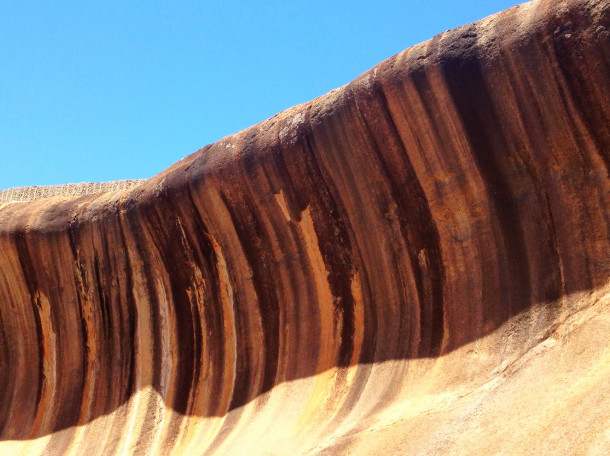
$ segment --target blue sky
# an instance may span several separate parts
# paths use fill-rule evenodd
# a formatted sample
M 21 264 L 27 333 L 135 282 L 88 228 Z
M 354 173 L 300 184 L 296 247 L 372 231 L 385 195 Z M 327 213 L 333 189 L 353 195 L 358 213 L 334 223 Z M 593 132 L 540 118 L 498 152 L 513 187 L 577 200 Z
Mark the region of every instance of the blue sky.
M 348 1 L 270 1 L 262 2 L 210 1 L 70 1 L 23 0 L 0 2 L 0 189 L 29 185 L 44 185 L 150 177 L 198 148 L 263 120 L 290 106 L 307 101 L 350 81 L 374 65 L 404 49 L 444 31 L 513 6 L 517 0 Z

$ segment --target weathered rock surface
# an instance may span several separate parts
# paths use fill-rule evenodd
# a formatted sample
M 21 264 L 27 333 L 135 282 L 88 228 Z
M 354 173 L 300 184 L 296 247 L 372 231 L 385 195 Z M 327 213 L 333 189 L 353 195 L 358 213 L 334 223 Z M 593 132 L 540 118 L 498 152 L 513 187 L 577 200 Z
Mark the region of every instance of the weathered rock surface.
M 387 60 L 344 87 L 202 149 L 135 188 L 95 195 L 6 204 L 0 212 L 0 454 L 279 454 L 491 454 L 606 455 L 610 446 L 609 167 L 610 161 L 610 4 L 605 0 L 541 1 L 524 5 L 443 34 Z

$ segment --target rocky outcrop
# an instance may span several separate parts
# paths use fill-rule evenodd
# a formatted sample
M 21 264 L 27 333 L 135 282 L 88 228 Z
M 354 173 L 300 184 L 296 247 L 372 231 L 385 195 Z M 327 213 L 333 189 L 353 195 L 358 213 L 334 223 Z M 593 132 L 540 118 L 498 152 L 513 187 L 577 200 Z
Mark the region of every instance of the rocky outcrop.
M 610 379 L 609 314 L 610 6 L 605 0 L 540 0 L 445 33 L 385 61 L 346 86 L 204 148 L 135 188 L 93 195 L 8 204 L 0 209 L 0 449 L 3 454 L 588 454 L 605 454 L 610 444 Z

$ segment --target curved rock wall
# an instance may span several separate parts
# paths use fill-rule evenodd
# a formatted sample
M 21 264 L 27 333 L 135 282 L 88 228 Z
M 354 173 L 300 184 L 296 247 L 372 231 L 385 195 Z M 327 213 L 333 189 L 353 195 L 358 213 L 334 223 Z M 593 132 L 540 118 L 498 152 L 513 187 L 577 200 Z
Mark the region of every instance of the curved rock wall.
M 413 454 L 523 454 L 602 453 L 610 422 L 606 408 L 579 409 L 610 397 L 606 336 L 608 329 L 610 120 L 610 5 L 605 1 L 541 1 L 524 5 L 443 34 L 383 62 L 348 85 L 206 147 L 135 188 L 96 195 L 9 204 L 0 209 L 0 451 L 15 454 Z

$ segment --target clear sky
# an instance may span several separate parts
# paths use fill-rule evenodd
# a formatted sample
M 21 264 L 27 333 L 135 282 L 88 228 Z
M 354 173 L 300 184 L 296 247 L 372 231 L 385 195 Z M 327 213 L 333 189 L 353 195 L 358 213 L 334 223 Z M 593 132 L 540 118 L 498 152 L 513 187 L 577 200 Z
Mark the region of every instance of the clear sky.
M 291 106 L 307 101 L 346 83 L 388 57 L 444 31 L 513 6 L 520 0 L 299 1 L 134 1 L 0 0 L 0 189 L 29 185 L 45 185 L 150 177 L 186 155 L 215 140 L 259 122 Z

